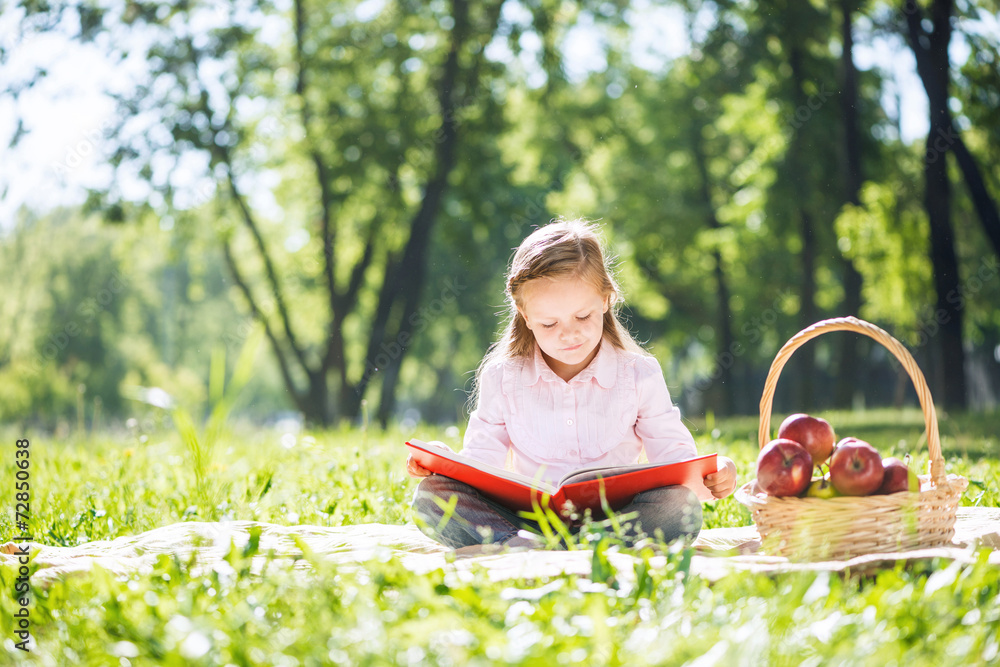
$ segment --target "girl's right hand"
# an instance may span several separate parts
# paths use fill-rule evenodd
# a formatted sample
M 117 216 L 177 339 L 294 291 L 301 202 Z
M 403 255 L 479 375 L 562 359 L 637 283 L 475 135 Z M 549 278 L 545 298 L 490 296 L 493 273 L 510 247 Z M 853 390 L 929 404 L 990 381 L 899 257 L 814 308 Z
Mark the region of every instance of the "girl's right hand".
M 412 455 L 409 455 L 407 461 L 406 466 L 407 472 L 411 477 L 420 478 L 426 477 L 435 474 L 422 466 L 414 460 Z

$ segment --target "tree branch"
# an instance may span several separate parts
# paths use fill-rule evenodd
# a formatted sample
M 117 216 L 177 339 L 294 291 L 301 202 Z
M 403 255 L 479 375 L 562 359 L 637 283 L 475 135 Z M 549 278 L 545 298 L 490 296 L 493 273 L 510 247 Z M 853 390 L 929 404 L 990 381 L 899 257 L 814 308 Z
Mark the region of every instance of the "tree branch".
M 954 10 L 954 0 L 933 0 L 931 7 L 931 18 L 934 31 L 933 33 L 934 41 L 941 45 L 947 45 L 950 41 L 952 30 L 951 20 Z
M 951 149 L 962 172 L 972 200 L 984 230 L 992 245 L 996 254 L 1000 257 L 1000 215 L 995 201 L 991 196 L 974 157 L 968 149 L 957 129 L 953 129 Z
M 374 256 L 377 233 L 381 226 L 374 220 L 371 224 L 362 257 L 354 266 L 346 289 L 338 295 L 341 309 L 347 311 L 353 308 L 355 303 L 366 272 Z
M 298 344 L 292 329 L 290 319 L 279 284 L 274 266 L 256 222 L 237 186 L 232 171 L 232 165 L 228 151 L 225 153 L 228 181 L 232 194 L 240 210 L 243 221 L 252 234 L 259 252 L 264 262 L 267 275 L 289 346 L 304 370 L 308 370 L 309 366 L 306 362 L 304 352 Z
M 304 50 L 305 20 L 304 0 L 295 0 L 295 40 L 298 75 L 296 81 L 296 93 L 299 99 L 301 120 L 310 156 L 315 168 L 317 181 L 320 192 L 321 218 L 321 236 L 323 245 L 324 265 L 324 274 L 328 296 L 329 318 L 326 348 L 322 356 L 322 363 L 324 374 L 331 359 L 331 342 L 335 336 L 334 328 L 346 316 L 347 312 L 338 312 L 338 306 L 342 303 L 338 300 L 335 279 L 335 259 L 336 229 L 332 222 L 332 199 L 326 166 L 322 156 L 311 139 L 310 129 L 312 116 L 307 96 L 307 64 Z
M 919 37 L 928 37 L 927 33 L 922 24 L 923 17 L 923 13 L 920 7 L 915 0 L 904 0 L 903 5 L 903 12 L 908 30 L 907 36 L 913 49 L 923 48 L 919 43 Z
M 948 70 L 934 69 L 934 60 L 948 61 L 947 55 L 939 54 L 936 59 L 931 52 L 936 49 L 945 50 L 950 39 L 953 0 L 935 0 L 931 8 L 934 32 L 929 35 L 922 25 L 923 14 L 914 0 L 906 0 L 904 10 L 909 30 L 909 40 L 917 62 L 918 72 L 933 106 L 935 96 L 947 96 Z M 938 138 L 946 140 L 945 151 L 953 152 L 963 175 L 976 211 L 985 232 L 998 256 L 1000 256 L 1000 214 L 995 201 L 991 196 L 973 155 L 966 146 L 947 109 L 947 100 L 939 100 L 937 105 L 944 117 L 939 120 L 944 134 Z M 926 48 L 920 44 L 920 37 L 931 40 Z
M 255 318 L 261 321 L 265 329 L 265 333 L 270 341 L 279 365 L 280 372 L 287 388 L 298 408 L 305 412 L 303 401 L 295 385 L 285 354 L 266 317 L 259 307 L 247 282 L 239 270 L 233 255 L 228 237 L 222 244 L 225 260 L 235 282 L 242 292 L 248 303 Z
M 947 99 L 937 102 L 936 97 L 947 96 L 949 73 L 946 68 L 943 72 L 935 69 L 935 63 L 941 60 L 943 50 L 945 61 L 951 34 L 950 18 L 953 6 L 951 0 L 935 0 L 931 8 L 934 31 L 929 33 L 923 26 L 924 14 L 915 0 L 905 0 L 903 10 L 908 31 L 906 36 L 916 61 L 917 70 L 929 98 L 932 108 L 943 106 L 947 109 Z
M 353 310 L 365 273 L 373 258 L 377 232 L 379 225 L 373 221 L 370 227 L 364 252 L 360 260 L 354 265 L 347 289 L 342 293 L 335 293 L 334 297 L 338 304 L 332 315 L 330 331 L 327 348 L 322 360 L 322 367 L 324 373 L 333 367 L 335 359 L 343 357 L 344 350 L 343 336 L 340 330 L 345 316 Z M 339 368 L 342 391 L 348 386 L 346 363 L 341 363 Z
M 438 90 L 441 125 L 435 136 L 440 137 L 436 150 L 436 163 L 435 172 L 425 187 L 420 207 L 412 218 L 410 234 L 398 265 L 388 264 L 386 278 L 380 298 L 376 316 L 383 331 L 373 329 L 367 353 L 367 362 L 371 365 L 384 338 L 384 329 L 393 306 L 397 301 L 402 301 L 402 314 L 400 318 L 400 334 L 414 311 L 423 283 L 426 253 L 431 229 L 447 186 L 447 179 L 455 164 L 458 133 L 457 113 L 459 106 L 455 93 L 460 71 L 460 54 L 470 31 L 468 0 L 452 0 L 453 24 L 449 51 L 444 63 Z M 359 382 L 358 390 L 363 393 L 371 376 L 366 373 Z M 390 371 L 397 368 L 403 358 L 401 352 L 390 364 Z M 380 412 L 384 412 L 385 406 L 380 404 Z M 387 393 L 383 390 L 383 405 Z

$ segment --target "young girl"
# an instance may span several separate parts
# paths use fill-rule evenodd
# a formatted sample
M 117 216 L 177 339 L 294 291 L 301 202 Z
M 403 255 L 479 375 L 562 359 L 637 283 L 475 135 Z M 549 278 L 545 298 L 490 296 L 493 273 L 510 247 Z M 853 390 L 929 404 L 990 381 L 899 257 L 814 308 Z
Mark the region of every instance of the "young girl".
M 550 223 L 525 238 L 513 257 L 506 284 L 510 318 L 500 341 L 492 347 L 476 371 L 476 402 L 464 439 L 463 455 L 502 468 L 510 461 L 514 471 L 553 482 L 575 468 L 637 463 L 643 450 L 650 463 L 666 462 L 697 456 L 694 440 L 673 405 L 657 360 L 645 353 L 617 318 L 620 291 L 606 265 L 601 245 L 592 225 L 578 221 Z M 536 545 L 529 532 L 518 535 L 521 528 L 537 531 L 537 525 L 480 495 L 472 486 L 427 471 L 410 458 L 406 464 L 410 476 L 423 477 L 414 495 L 413 509 L 431 536 L 454 549 L 491 542 L 511 546 Z M 702 526 L 701 505 L 692 491 L 682 486 L 668 486 L 639 493 L 620 513 L 638 513 L 622 535 L 630 544 L 647 535 L 667 540 L 696 536 Z M 736 467 L 730 459 L 719 456 L 717 471 L 704 480 L 716 499 L 727 496 L 736 488 Z M 440 501 L 447 503 L 457 495 L 454 511 L 446 523 Z

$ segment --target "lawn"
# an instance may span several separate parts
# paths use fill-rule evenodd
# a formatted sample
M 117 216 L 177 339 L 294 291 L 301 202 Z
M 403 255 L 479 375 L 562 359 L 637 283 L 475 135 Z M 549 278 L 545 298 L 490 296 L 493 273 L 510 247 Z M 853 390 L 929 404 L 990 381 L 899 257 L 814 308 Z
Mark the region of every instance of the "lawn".
M 731 575 L 713 583 L 688 575 L 689 551 L 674 548 L 663 568 L 649 566 L 650 551 L 636 552 L 635 585 L 623 585 L 600 555 L 607 545 L 591 546 L 603 564 L 600 582 L 568 575 L 548 579 L 493 582 L 481 571 L 468 581 L 441 570 L 417 577 L 394 561 L 374 560 L 358 570 L 316 561 L 311 571 L 269 567 L 262 576 L 249 573 L 253 545 L 229 553 L 230 569 L 195 578 L 184 560 L 162 556 L 151 574 L 116 577 L 101 570 L 36 589 L 30 612 L 36 647 L 29 655 L 14 648 L 15 572 L 3 570 L 3 644 L 0 663 L 48 665 L 390 665 L 538 664 L 635 665 L 950 665 L 983 664 L 1000 660 L 1000 571 L 986 563 L 959 567 L 945 560 L 863 576 L 818 574 Z M 31 436 L 31 531 L 38 542 L 68 546 L 135 533 L 181 521 L 257 520 L 262 522 L 332 526 L 373 522 L 405 524 L 414 481 L 405 476 L 403 441 L 410 435 L 458 444 L 457 430 L 421 426 L 418 433 L 349 429 L 292 435 L 237 426 L 222 429 L 215 438 L 172 430 L 95 435 L 56 442 L 43 435 Z M 964 505 L 999 506 L 998 415 L 993 415 L 941 416 L 942 443 L 949 470 L 970 478 Z M 927 456 L 919 411 L 826 414 L 840 434 L 868 438 L 884 455 L 914 453 L 917 468 L 925 469 Z M 701 450 L 732 456 L 743 479 L 751 478 L 756 450 L 756 419 L 691 423 Z M 705 506 L 706 527 L 747 525 L 750 515 L 729 497 Z M 8 433 L 3 471 L 12 488 L 14 440 L 24 433 Z M 14 535 L 12 496 L 8 496 L 2 535 Z

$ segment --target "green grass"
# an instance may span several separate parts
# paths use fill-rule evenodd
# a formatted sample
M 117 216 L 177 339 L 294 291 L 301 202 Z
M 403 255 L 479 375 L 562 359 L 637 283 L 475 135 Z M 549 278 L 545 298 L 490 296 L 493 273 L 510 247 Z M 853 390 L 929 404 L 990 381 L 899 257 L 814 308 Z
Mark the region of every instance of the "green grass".
M 14 572 L 4 569 L 0 664 L 83 665 L 463 665 L 467 664 L 608 665 L 674 664 L 723 665 L 929 665 L 982 664 L 1000 659 L 1000 572 L 985 562 L 964 567 L 942 562 L 883 571 L 876 576 L 833 576 L 825 574 L 731 575 L 713 583 L 688 575 L 690 552 L 674 547 L 662 568 L 652 567 L 646 550 L 632 572 L 620 573 L 603 556 L 606 543 L 595 546 L 595 582 L 572 576 L 493 582 L 481 571 L 467 581 L 440 570 L 416 577 L 394 561 L 373 560 L 360 569 L 315 562 L 312 570 L 269 567 L 262 576 L 249 573 L 252 546 L 229 553 L 229 566 L 207 576 L 191 577 L 191 563 L 162 555 L 151 573 L 119 577 L 100 571 L 35 588 L 30 620 L 38 648 L 28 656 L 13 648 Z M 32 529 L 38 542 L 67 545 L 128 535 L 184 520 L 252 520 L 284 524 L 346 525 L 372 522 L 405 523 L 414 482 L 404 474 L 404 433 L 346 430 L 304 434 L 290 442 L 272 431 L 222 428 L 209 439 L 199 432 L 107 435 L 55 442 L 41 435 L 31 438 Z M 942 418 L 943 447 L 950 470 L 971 478 L 963 503 L 1000 507 L 995 414 Z M 841 434 L 867 438 L 886 455 L 912 453 L 921 470 L 927 459 L 919 412 L 826 415 Z M 752 476 L 756 450 L 756 419 L 692 424 L 701 449 L 732 456 L 744 480 Z M 747 525 L 750 516 L 732 497 L 705 506 L 706 527 Z M 2 474 L 13 485 L 13 434 L 9 434 Z M 458 442 L 439 428 L 420 429 L 420 438 Z M 14 535 L 12 499 L 2 514 L 3 535 Z

